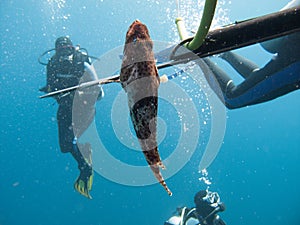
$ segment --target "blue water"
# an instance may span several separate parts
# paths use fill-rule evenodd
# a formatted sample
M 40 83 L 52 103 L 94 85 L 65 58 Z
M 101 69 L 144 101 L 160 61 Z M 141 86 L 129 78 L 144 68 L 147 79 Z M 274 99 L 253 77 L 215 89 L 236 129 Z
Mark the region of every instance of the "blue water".
M 82 224 L 87 225 L 130 224 L 159 225 L 169 218 L 178 206 L 193 206 L 193 196 L 198 190 L 207 188 L 207 184 L 198 179 L 203 176 L 198 171 L 198 166 L 208 140 L 211 124 L 211 114 L 207 110 L 207 100 L 204 93 L 198 89 L 192 81 L 184 77 L 178 78 L 176 82 L 190 97 L 195 106 L 196 114 L 201 125 L 198 136 L 191 135 L 183 145 L 188 146 L 194 139 L 198 140 L 196 150 L 186 164 L 166 180 L 173 194 L 170 198 L 159 184 L 132 186 L 113 181 L 95 172 L 91 201 L 74 192 L 73 185 L 78 173 L 75 163 L 70 155 L 61 153 L 58 146 L 57 129 L 55 118 L 57 106 L 52 99 L 37 99 L 41 93 L 37 90 L 45 84 L 45 67 L 37 63 L 37 59 L 41 53 L 53 47 L 56 37 L 69 34 L 75 44 L 80 43 L 91 55 L 100 57 L 123 44 L 128 26 L 137 18 L 148 25 L 152 39 L 165 42 L 178 42 L 174 21 L 178 13 L 175 0 L 161 1 L 150 0 L 146 1 L 129 0 L 125 1 L 106 0 L 72 1 L 55 0 L 41 1 L 11 1 L 5 0 L 0 2 L 0 38 L 1 42 L 0 71 L 1 132 L 0 151 L 0 225 L 30 224 L 35 225 L 61 225 Z M 226 112 L 226 128 L 222 146 L 216 158 L 207 169 L 210 190 L 218 191 L 227 209 L 220 216 L 229 224 L 249 225 L 258 224 L 266 225 L 299 224 L 300 220 L 297 215 L 300 198 L 299 190 L 300 148 L 300 92 L 296 91 L 273 101 L 254 106 Z M 106 148 L 117 160 L 136 166 L 146 165 L 140 152 L 130 150 L 113 131 L 123 132 L 111 118 L 112 111 L 120 109 L 113 104 L 117 95 L 122 91 L 119 85 L 111 84 L 104 87 L 106 94 L 105 98 L 97 104 L 96 128 Z M 230 1 L 219 1 L 218 22 L 222 24 L 232 21 L 246 19 L 276 11 L 286 4 L 288 0 L 256 0 L 248 1 L 232 0 Z M 160 146 L 162 158 L 168 157 L 176 147 L 180 134 L 180 115 L 176 114 L 175 105 L 162 98 L 159 114 L 164 119 Z M 190 29 L 196 28 L 190 18 L 198 18 L 201 8 L 191 1 L 181 0 L 179 14 L 185 17 Z M 259 46 L 253 46 L 239 51 L 262 66 L 270 58 Z M 118 164 L 108 164 L 105 168 L 107 174 L 115 173 Z M 188 117 L 187 125 L 189 129 L 195 129 L 192 118 Z M 136 178 L 127 173 L 123 180 L 130 182 Z M 118 65 L 108 63 L 107 67 L 117 72 Z M 178 153 L 183 157 L 189 152 L 184 149 Z M 176 162 L 166 167 L 173 169 Z M 101 163 L 94 166 L 101 169 Z

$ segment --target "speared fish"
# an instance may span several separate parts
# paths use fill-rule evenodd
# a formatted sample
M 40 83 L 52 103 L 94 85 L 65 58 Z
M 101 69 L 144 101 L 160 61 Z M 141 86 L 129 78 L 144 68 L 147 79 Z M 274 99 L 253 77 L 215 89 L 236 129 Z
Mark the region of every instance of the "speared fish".
M 161 173 L 160 168 L 165 169 L 159 154 L 157 144 L 157 119 L 158 97 L 158 90 L 160 82 L 153 51 L 153 43 L 150 37 L 147 27 L 136 19 L 130 26 L 127 32 L 121 71 L 120 76 L 120 81 L 122 86 L 127 94 L 131 120 L 145 158 L 156 178 L 171 197 L 172 193 L 167 186 Z

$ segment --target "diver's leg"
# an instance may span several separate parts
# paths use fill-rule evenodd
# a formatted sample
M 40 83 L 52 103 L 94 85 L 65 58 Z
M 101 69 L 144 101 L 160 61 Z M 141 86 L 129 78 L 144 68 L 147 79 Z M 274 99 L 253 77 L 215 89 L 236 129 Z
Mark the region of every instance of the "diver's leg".
M 63 103 L 59 105 L 57 113 L 58 132 L 59 138 L 59 143 L 61 152 L 66 153 L 70 152 L 70 154 L 73 150 L 73 147 L 72 142 L 74 138 L 74 134 L 72 124 L 72 110 L 69 105 Z
M 233 95 L 236 96 L 242 95 L 244 93 L 253 90 L 256 85 L 261 82 L 267 82 L 265 81 L 271 82 L 272 80 L 273 79 L 268 79 L 266 78 L 271 77 L 275 74 L 283 69 L 287 66 L 284 62 L 284 59 L 281 59 L 277 57 L 273 57 L 265 66 L 260 69 L 257 69 L 250 73 L 247 79 L 246 78 L 243 82 L 236 86 L 236 87 L 233 91 Z M 275 83 L 270 83 L 269 86 L 275 87 L 276 85 Z M 265 96 L 261 96 L 262 99 Z
M 286 62 L 285 58 L 273 57 L 263 68 L 253 71 L 250 75 L 245 81 L 238 85 L 236 87 L 232 92 L 233 96 L 238 96 L 242 95 L 247 92 L 253 92 L 252 97 L 256 95 L 256 98 L 251 100 L 255 103 L 259 103 L 265 101 L 268 99 L 273 99 L 289 91 L 291 87 L 288 85 L 286 86 L 286 90 L 278 88 L 282 86 L 282 84 L 272 79 L 272 76 L 280 74 L 280 76 L 285 77 L 291 76 L 291 74 L 287 74 L 284 72 L 279 72 L 284 70 L 288 66 L 289 66 Z M 267 93 L 262 91 L 263 94 L 259 95 L 260 92 L 256 89 L 256 85 L 260 83 L 261 85 L 262 83 L 267 84 L 269 91 Z
M 246 79 L 246 78 L 250 76 L 251 73 L 259 68 L 256 64 L 246 58 L 232 52 L 226 52 L 222 54 L 221 53 L 220 57 L 225 60 L 242 76 Z
M 95 114 L 95 105 L 97 101 L 101 88 L 98 86 L 94 86 L 85 89 L 84 92 L 80 93 L 81 94 L 76 93 L 72 107 L 72 111 L 73 119 L 72 123 L 75 134 L 75 136 L 79 138 L 88 128 L 94 120 Z
M 235 86 L 232 80 L 225 72 L 209 59 L 207 58 L 203 58 L 205 59 L 199 60 L 197 62 L 204 74 L 204 75 L 210 86 L 214 91 L 220 98 L 224 98 L 224 96 L 231 95 L 231 91 L 235 88 Z M 220 89 L 222 93 L 222 97 L 220 94 Z
M 224 104 L 227 108 L 232 109 L 239 108 L 248 105 L 249 102 L 247 98 L 243 98 L 240 100 L 235 100 L 237 99 L 245 94 L 257 80 L 257 76 L 251 76 L 244 81 L 240 84 L 236 86 L 227 74 L 216 65 L 210 60 L 206 58 L 202 60 L 198 60 L 198 64 L 202 70 L 206 79 L 213 90 L 219 98 Z
M 93 180 L 92 156 L 91 146 L 89 143 L 81 144 L 76 144 L 76 143 L 75 139 L 73 145 L 74 149 L 72 153 L 73 157 L 78 159 L 77 160 L 81 163 L 78 163 L 78 167 L 80 171 L 80 174 L 77 179 L 74 185 L 74 187 L 78 192 L 86 197 L 91 199 L 90 192 L 92 188 Z
M 266 64 L 263 68 L 255 70 L 249 74 L 249 76 L 242 82 L 236 86 L 229 80 L 230 78 L 212 62 L 208 59 L 204 59 L 204 63 L 207 67 L 199 65 L 202 68 L 210 68 L 203 72 L 211 87 L 213 82 L 210 82 L 209 79 L 212 80 L 211 76 L 217 80 L 224 95 L 224 100 L 223 100 L 228 108 L 233 109 L 251 105 L 267 101 L 275 98 L 296 89 L 297 84 L 293 85 L 288 85 L 281 88 L 282 84 L 273 79 L 272 80 L 272 76 L 279 73 L 283 68 L 287 67 L 287 64 L 283 58 L 273 57 L 271 61 Z M 283 74 L 280 76 L 289 76 L 290 74 L 281 73 Z M 268 91 L 267 93 L 264 87 L 268 87 Z M 262 86 L 258 86 L 259 83 Z
M 78 168 L 80 169 L 85 166 L 85 161 L 83 156 L 80 150 L 77 145 L 77 141 L 75 138 L 72 122 L 72 109 L 68 106 L 63 105 L 59 105 L 59 107 L 57 115 L 58 126 L 59 138 L 59 142 L 61 151 L 64 153 L 70 152 L 75 160 L 76 160 L 78 164 Z
M 59 136 L 59 141 L 60 147 L 62 152 L 67 153 L 65 152 L 70 152 L 73 157 L 76 161 L 78 165 L 79 171 L 80 169 L 80 174 L 78 178 L 75 183 L 75 189 L 86 197 L 90 198 L 89 191 L 91 190 L 93 175 L 91 156 L 91 148 L 89 143 L 83 145 L 78 143 L 73 131 L 72 114 L 72 107 L 69 105 L 59 105 L 59 110 L 58 108 L 57 116 Z

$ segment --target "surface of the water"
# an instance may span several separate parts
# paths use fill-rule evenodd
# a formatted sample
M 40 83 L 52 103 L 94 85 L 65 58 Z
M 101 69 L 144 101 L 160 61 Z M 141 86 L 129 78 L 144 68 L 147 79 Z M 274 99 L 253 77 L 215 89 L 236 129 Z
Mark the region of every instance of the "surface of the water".
M 132 224 L 156 225 L 163 224 L 179 205 L 193 206 L 193 196 L 198 190 L 207 188 L 206 184 L 199 180 L 198 165 L 210 135 L 211 113 L 207 111 L 209 102 L 203 92 L 189 79 L 183 76 L 178 78 L 175 83 L 190 97 L 181 99 L 187 106 L 182 103 L 169 100 L 173 97 L 167 94 L 161 101 L 159 114 L 162 119 L 160 132 L 161 140 L 160 148 L 163 159 L 168 157 L 176 146 L 182 130 L 188 133 L 195 129 L 193 117 L 198 117 L 200 129 L 192 135 L 184 138 L 183 146 L 189 146 L 196 138 L 196 150 L 187 163 L 166 180 L 174 194 L 170 198 L 158 184 L 141 186 L 126 185 L 126 181 L 132 184 L 135 179 L 128 173 L 122 183 L 96 173 L 92 192 L 93 200 L 86 199 L 74 191 L 73 183 L 79 172 L 71 156 L 60 153 L 57 136 L 57 128 L 55 119 L 57 106 L 52 99 L 38 100 L 39 93 L 38 89 L 45 84 L 45 67 L 38 64 L 37 59 L 41 53 L 53 47 L 56 37 L 69 34 L 74 44 L 78 43 L 89 51 L 91 55 L 101 57 L 122 45 L 125 39 L 125 34 L 132 21 L 138 18 L 148 26 L 152 39 L 163 42 L 178 42 L 174 21 L 178 13 L 176 1 L 139 1 L 135 0 L 123 1 L 110 0 L 68 1 L 57 0 L 39 1 L 11 1 L 5 0 L 0 2 L 0 38 L 1 42 L 0 61 L 0 100 L 1 104 L 0 161 L 0 225 L 18 225 L 22 224 L 39 225 L 102 225 L 113 224 L 117 225 Z M 226 112 L 226 126 L 224 142 L 217 157 L 209 167 L 207 179 L 211 181 L 210 190 L 218 191 L 226 206 L 226 211 L 220 214 L 227 224 L 250 225 L 258 224 L 265 225 L 299 224 L 300 220 L 297 213 L 300 200 L 299 188 L 300 152 L 300 92 L 298 91 L 264 104 Z M 145 166 L 144 159 L 140 152 L 130 150 L 122 140 L 122 126 L 118 127 L 118 114 L 112 113 L 125 110 L 114 102 L 121 91 L 120 85 L 112 84 L 104 87 L 106 94 L 105 98 L 97 104 L 96 128 L 106 148 L 114 158 L 135 166 Z M 218 24 L 223 25 L 231 21 L 247 19 L 276 11 L 286 4 L 288 0 L 256 0 L 248 1 L 238 0 L 220 1 L 216 17 Z M 195 29 L 201 13 L 203 1 L 179 1 L 180 5 L 179 14 L 185 18 L 188 29 Z M 270 58 L 260 47 L 254 46 L 239 51 L 263 66 Z M 184 116 L 176 113 L 178 104 L 187 110 L 195 110 L 196 114 L 186 115 L 184 129 L 180 127 Z M 115 173 L 116 164 L 108 164 L 105 168 L 107 174 Z M 104 62 L 114 72 L 118 70 L 118 65 Z M 183 157 L 188 153 L 188 148 L 180 152 Z M 189 101 L 193 101 L 195 108 L 189 108 Z M 168 86 L 162 85 L 162 89 L 168 93 Z M 101 168 L 100 160 L 96 162 L 97 169 Z M 166 167 L 173 169 L 174 163 Z M 99 76 L 113 75 L 106 73 Z

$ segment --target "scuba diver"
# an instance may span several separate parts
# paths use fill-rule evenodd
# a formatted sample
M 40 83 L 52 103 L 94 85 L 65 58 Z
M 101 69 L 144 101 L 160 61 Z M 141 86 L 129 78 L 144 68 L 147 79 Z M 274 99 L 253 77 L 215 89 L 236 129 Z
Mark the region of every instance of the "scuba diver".
M 274 55 L 273 57 L 264 67 L 260 68 L 249 60 L 239 55 L 232 52 L 226 52 L 219 55 L 219 57 L 228 62 L 245 80 L 238 85 L 234 85 L 232 78 L 229 76 L 210 59 L 206 58 L 198 60 L 197 63 L 202 70 L 209 84 L 221 101 L 225 104 L 227 108 L 232 109 L 239 108 L 264 102 L 271 100 L 298 89 L 300 88 L 300 47 L 299 43 L 300 37 L 300 32 L 296 32 L 288 35 L 260 43 L 260 44 L 265 50 Z M 300 0 L 292 0 L 282 10 L 289 8 L 295 7 L 300 5 Z
M 194 199 L 195 207 L 191 208 L 183 207 L 177 209 L 177 214 L 168 219 L 163 225 L 227 225 L 220 217 L 217 213 L 225 210 L 225 205 L 220 200 L 218 193 L 205 190 L 201 190 L 195 194 Z
M 88 198 L 91 198 L 90 193 L 93 181 L 92 152 L 90 143 L 79 143 L 77 140 L 84 132 L 87 129 L 94 119 L 95 111 L 95 105 L 96 101 L 103 97 L 103 89 L 98 85 L 77 92 L 73 91 L 53 96 L 58 104 L 57 118 L 59 141 L 60 148 L 62 153 L 70 153 L 77 162 L 80 173 L 74 185 L 74 187 L 79 193 Z M 47 64 L 47 85 L 39 90 L 43 92 L 48 93 L 75 85 L 77 85 L 81 82 L 89 81 L 98 79 L 96 73 L 91 64 L 90 59 L 86 52 L 81 51 L 78 47 L 74 47 L 71 40 L 68 36 L 58 37 L 55 43 L 55 53 L 50 59 Z

